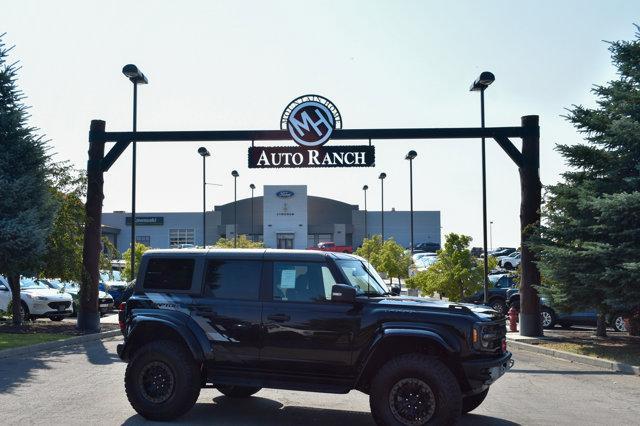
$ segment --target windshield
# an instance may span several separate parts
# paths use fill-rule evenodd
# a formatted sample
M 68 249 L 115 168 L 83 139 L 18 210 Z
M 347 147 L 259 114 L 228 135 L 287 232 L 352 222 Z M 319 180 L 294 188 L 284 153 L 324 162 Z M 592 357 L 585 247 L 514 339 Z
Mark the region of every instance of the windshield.
M 101 271 L 100 274 L 101 279 L 103 282 L 114 281 L 122 281 L 121 272 L 117 270 L 116 270 L 109 272 L 105 271 Z
M 33 279 L 29 278 L 21 278 L 20 281 L 20 288 L 23 289 L 48 289 L 49 287 Z
M 358 294 L 379 295 L 383 295 L 387 293 L 386 285 L 382 279 L 371 265 L 367 261 L 355 260 L 338 260 L 336 262 L 349 281 L 349 284 L 356 289 Z
M 44 279 L 38 281 L 42 283 L 42 284 L 47 285 L 52 288 L 59 290 L 60 290 L 64 287 L 62 283 L 60 281 L 53 279 L 48 279 L 44 280 Z
M 416 265 L 417 263 L 419 267 L 420 266 L 427 268 L 432 265 L 437 261 L 437 257 L 433 256 L 425 256 L 427 257 L 423 257 L 416 260 Z

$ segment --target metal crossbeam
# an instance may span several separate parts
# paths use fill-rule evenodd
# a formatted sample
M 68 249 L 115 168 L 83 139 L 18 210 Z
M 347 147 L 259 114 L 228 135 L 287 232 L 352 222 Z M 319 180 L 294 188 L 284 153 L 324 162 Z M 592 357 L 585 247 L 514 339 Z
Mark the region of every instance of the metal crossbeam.
M 411 128 L 389 129 L 335 129 L 331 136 L 331 140 L 355 140 L 414 139 L 458 139 L 512 137 L 521 138 L 526 135 L 532 130 L 521 127 L 492 127 L 487 128 Z M 292 139 L 287 130 L 232 130 L 228 131 L 159 131 L 125 132 L 90 132 L 89 141 L 115 142 L 127 141 L 148 142 L 204 141 L 283 141 Z

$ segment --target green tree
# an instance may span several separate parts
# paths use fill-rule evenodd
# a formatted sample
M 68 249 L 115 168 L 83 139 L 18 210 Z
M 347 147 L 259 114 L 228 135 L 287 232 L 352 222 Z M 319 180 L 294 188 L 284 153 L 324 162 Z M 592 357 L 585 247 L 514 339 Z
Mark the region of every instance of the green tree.
M 27 107 L 23 103 L 24 96 L 16 85 L 18 65 L 6 63 L 9 50 L 2 41 L 3 33 L 0 37 L 0 273 L 7 277 L 12 290 L 13 322 L 17 325 L 21 324 L 20 274 L 36 275 L 41 265 L 42 257 L 46 249 L 46 243 L 55 211 L 55 207 L 47 183 L 47 165 L 49 160 L 46 143 L 43 137 L 36 134 L 36 129 L 28 125 Z
M 142 256 L 150 248 L 145 245 L 136 241 L 135 246 L 135 264 L 134 277 L 137 277 L 137 275 Z M 128 279 L 131 275 L 131 247 L 124 252 L 123 257 L 125 260 L 125 266 L 122 275 L 124 279 Z
M 239 235 L 237 238 L 236 248 L 264 248 L 264 243 L 260 241 L 255 242 L 248 239 L 246 235 Z M 220 238 L 213 247 L 216 248 L 234 248 L 234 239 Z
M 638 31 L 634 40 L 609 43 L 613 64 L 618 68 L 618 79 L 592 89 L 597 99 L 597 107 L 573 106 L 566 117 L 585 138 L 584 143 L 573 145 L 558 145 L 557 149 L 572 169 L 563 174 L 563 181 L 548 188 L 538 237 L 531 245 L 540 256 L 539 268 L 549 280 L 539 290 L 551 300 L 555 308 L 568 311 L 595 307 L 598 312 L 597 336 L 606 336 L 605 315 L 612 310 L 640 306 L 640 107 L 640 34 Z
M 86 194 L 86 178 L 83 171 L 75 170 L 66 161 L 52 166 L 49 172 L 50 189 L 53 199 L 58 207 L 50 234 L 47 239 L 46 250 L 43 258 L 44 264 L 40 274 L 47 277 L 57 277 L 66 281 L 70 280 L 80 282 L 82 274 L 82 257 L 84 230 L 85 215 L 83 198 Z
M 103 236 L 102 239 L 103 251 L 101 251 L 99 261 L 100 265 L 100 269 L 109 270 L 112 266 L 111 262 L 116 259 L 120 259 L 120 254 L 115 246 L 107 237 Z
M 381 235 L 374 235 L 369 238 L 365 238 L 361 246 L 353 253 L 364 258 L 378 271 L 380 267 L 379 257 L 382 252 L 383 244 Z
M 459 301 L 483 289 L 484 277 L 483 261 L 472 256 L 468 246 L 472 240 L 469 236 L 452 233 L 445 235 L 444 249 L 437 251 L 437 261 L 425 271 L 421 271 L 406 281 L 408 288 L 419 289 L 422 293 L 430 295 L 436 292 L 447 297 L 452 301 Z M 496 264 L 495 258 L 489 257 L 489 268 L 494 268 Z
M 373 257 L 378 265 L 379 266 L 373 266 L 378 270 L 385 273 L 389 277 L 391 282 L 394 277 L 399 279 L 408 277 L 408 269 L 412 262 L 410 254 L 406 253 L 404 248 L 391 238 L 385 241 L 382 246 L 380 253 Z

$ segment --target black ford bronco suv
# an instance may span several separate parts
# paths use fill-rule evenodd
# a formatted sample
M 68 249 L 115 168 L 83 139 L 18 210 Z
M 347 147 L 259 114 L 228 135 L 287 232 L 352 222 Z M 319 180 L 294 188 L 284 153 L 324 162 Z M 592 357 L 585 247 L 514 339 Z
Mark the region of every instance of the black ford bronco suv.
M 117 347 L 120 358 L 128 363 L 125 375 L 126 394 L 133 408 L 145 418 L 156 420 L 173 419 L 187 412 L 195 403 L 202 388 L 215 388 L 230 398 L 250 397 L 262 388 L 273 388 L 346 394 L 354 388 L 369 395 L 373 418 L 380 425 L 452 424 L 460 415 L 478 407 L 487 395 L 490 385 L 512 366 L 511 354 L 506 349 L 504 317 L 487 308 L 424 299 L 392 296 L 375 270 L 363 259 L 353 255 L 329 252 L 284 250 L 204 250 L 151 250 L 143 256 L 134 294 L 121 308 L 121 327 L 126 341 Z

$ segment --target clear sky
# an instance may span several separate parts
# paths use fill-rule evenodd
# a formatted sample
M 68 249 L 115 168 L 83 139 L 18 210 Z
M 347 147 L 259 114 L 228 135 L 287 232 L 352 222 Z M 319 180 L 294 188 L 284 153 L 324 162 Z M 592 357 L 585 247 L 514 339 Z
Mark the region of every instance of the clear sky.
M 487 126 L 518 126 L 522 115 L 538 114 L 541 122 L 541 175 L 543 184 L 555 183 L 566 166 L 553 148 L 556 143 L 577 143 L 581 137 L 560 117 L 571 104 L 594 104 L 590 86 L 616 78 L 604 40 L 632 39 L 640 10 L 640 2 L 632 1 L 413 1 L 56 1 L 0 1 L 0 33 L 6 31 L 5 44 L 16 45 L 10 59 L 22 62 L 19 83 L 31 105 L 32 123 L 48 136 L 59 159 L 68 159 L 78 167 L 86 167 L 87 135 L 90 119 L 105 119 L 108 130 L 131 130 L 131 85 L 120 72 L 123 64 L 136 63 L 149 78 L 149 85 L 139 89 L 138 130 L 196 130 L 277 129 L 283 108 L 297 96 L 314 92 L 332 100 L 340 110 L 345 128 L 426 127 L 467 127 L 479 125 L 479 95 L 467 89 L 482 70 L 493 71 L 497 80 L 486 92 Z M 240 171 L 238 197 L 250 196 L 249 184 L 275 184 L 308 184 L 310 194 L 363 205 L 362 184 L 369 184 L 370 209 L 380 209 L 379 172 L 386 171 L 385 208 L 409 209 L 407 150 L 419 152 L 414 164 L 415 210 L 441 210 L 443 233 L 458 232 L 473 236 L 475 245 L 482 245 L 480 144 L 479 140 L 433 141 L 376 141 L 377 167 L 365 169 L 248 170 L 246 162 L 249 142 L 204 143 L 213 155 L 208 161 L 207 181 L 224 185 L 207 189 L 211 205 L 233 201 L 232 168 Z M 138 143 L 138 211 L 199 211 L 201 207 L 201 159 L 196 151 L 200 143 Z M 489 220 L 493 220 L 493 246 L 519 244 L 519 180 L 517 168 L 493 141 L 487 143 Z M 130 210 L 131 160 L 129 148 L 105 176 L 104 211 Z

